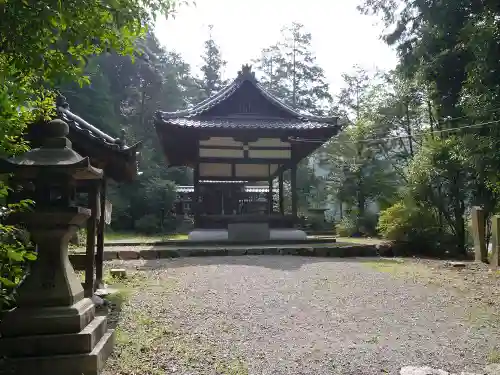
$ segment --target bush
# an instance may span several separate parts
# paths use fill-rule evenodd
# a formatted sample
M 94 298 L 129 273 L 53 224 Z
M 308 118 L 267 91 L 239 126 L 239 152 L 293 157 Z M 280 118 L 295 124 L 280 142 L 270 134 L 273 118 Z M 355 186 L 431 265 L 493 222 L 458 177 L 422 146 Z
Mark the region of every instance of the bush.
M 2 221 L 10 213 L 16 211 L 27 210 L 31 207 L 32 201 L 25 200 L 18 203 L 8 205 L 8 207 L 3 207 L 0 216 L 0 312 L 15 305 L 14 295 L 15 290 L 22 281 L 25 275 L 30 262 L 36 260 L 37 255 L 30 243 L 28 233 L 22 228 L 3 224 Z
M 157 215 L 152 214 L 148 214 L 135 221 L 134 225 L 137 232 L 145 234 L 152 234 L 160 232 L 160 220 Z
M 346 216 L 338 222 L 335 227 L 336 234 L 341 237 L 350 237 L 354 235 L 358 232 L 357 227 L 356 219 L 355 218 Z
M 381 211 L 377 228 L 382 237 L 392 241 L 408 243 L 415 251 L 423 254 L 430 251 L 434 253 L 438 246 L 442 240 L 437 219 L 429 209 L 410 203 L 403 201 L 399 201 L 385 210 Z

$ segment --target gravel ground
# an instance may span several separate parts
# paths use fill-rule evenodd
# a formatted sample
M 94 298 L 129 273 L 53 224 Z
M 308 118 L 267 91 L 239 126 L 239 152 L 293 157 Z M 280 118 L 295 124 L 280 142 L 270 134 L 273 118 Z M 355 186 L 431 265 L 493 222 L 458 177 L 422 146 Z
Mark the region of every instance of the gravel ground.
M 425 365 L 457 372 L 464 371 L 479 372 L 496 352 L 500 328 L 491 311 L 492 303 L 473 302 L 464 292 L 430 281 L 429 274 L 406 272 L 406 264 L 380 267 L 377 261 L 349 260 L 278 256 L 243 256 L 238 257 L 181 258 L 172 260 L 111 262 L 106 267 L 126 267 L 131 277 L 122 286 L 128 290 L 128 301 L 121 311 L 116 350 L 107 363 L 104 375 L 215 374 L 241 375 L 250 374 L 337 374 L 348 375 L 397 374 L 400 368 L 407 365 Z

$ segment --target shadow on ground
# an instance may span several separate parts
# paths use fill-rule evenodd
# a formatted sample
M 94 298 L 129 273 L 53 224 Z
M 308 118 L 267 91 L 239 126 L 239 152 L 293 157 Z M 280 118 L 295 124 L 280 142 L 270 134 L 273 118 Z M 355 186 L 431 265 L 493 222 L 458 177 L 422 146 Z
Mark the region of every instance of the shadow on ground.
M 157 269 L 158 267 L 173 268 L 178 268 L 196 266 L 238 265 L 242 265 L 252 267 L 259 267 L 283 270 L 296 270 L 307 264 L 317 263 L 346 262 L 373 262 L 374 259 L 381 262 L 388 262 L 395 263 L 396 259 L 374 258 L 369 257 L 365 258 L 330 258 L 298 256 L 283 255 L 285 256 L 273 255 L 260 256 L 258 255 L 247 255 L 243 256 L 228 256 L 220 257 L 216 256 L 200 257 L 194 257 L 167 259 L 146 260 L 136 269 L 140 270 Z

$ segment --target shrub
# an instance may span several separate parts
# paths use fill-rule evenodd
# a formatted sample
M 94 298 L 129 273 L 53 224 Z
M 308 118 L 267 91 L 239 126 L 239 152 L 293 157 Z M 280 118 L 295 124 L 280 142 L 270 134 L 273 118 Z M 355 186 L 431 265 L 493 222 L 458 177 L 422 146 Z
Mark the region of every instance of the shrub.
M 14 302 L 14 293 L 15 289 L 22 280 L 26 272 L 28 262 L 36 259 L 36 253 L 29 243 L 29 237 L 26 231 L 15 226 L 0 224 L 0 311 L 4 310 L 13 306 Z M 25 200 L 15 204 L 10 204 L 2 210 L 1 218 L 3 219 L 10 213 L 14 211 L 26 210 L 31 207 L 32 201 Z
M 406 242 L 418 252 L 425 253 L 429 251 L 435 251 L 442 239 L 437 220 L 433 213 L 428 209 L 409 202 L 399 201 L 385 210 L 381 211 L 377 228 L 381 236 L 386 239 L 399 242 Z
M 135 221 L 135 230 L 140 233 L 148 234 L 152 234 L 160 232 L 160 220 L 158 216 L 153 214 L 148 214 L 144 216 Z
M 356 219 L 352 217 L 347 216 L 343 218 L 342 218 L 335 227 L 336 233 L 338 236 L 343 237 L 350 237 L 354 235 L 358 232 L 357 227 Z

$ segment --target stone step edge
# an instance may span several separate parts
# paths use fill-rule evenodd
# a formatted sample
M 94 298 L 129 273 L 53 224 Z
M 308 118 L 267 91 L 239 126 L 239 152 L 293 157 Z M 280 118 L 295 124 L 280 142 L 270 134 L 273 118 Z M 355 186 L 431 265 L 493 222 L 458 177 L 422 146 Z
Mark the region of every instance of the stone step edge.
M 215 256 L 233 256 L 256 255 L 288 255 L 305 256 L 328 257 L 372 257 L 378 255 L 377 249 L 375 245 L 364 245 L 362 246 L 328 247 L 320 247 L 316 248 L 312 247 L 291 248 L 269 247 L 242 249 L 221 248 L 215 249 L 163 249 L 129 250 L 105 251 L 103 254 L 105 261 L 116 260 L 135 260 L 139 259 L 150 260 L 166 258 L 194 257 Z M 84 268 L 86 253 L 74 253 L 69 255 L 70 260 L 73 264 L 74 268 L 79 270 Z

